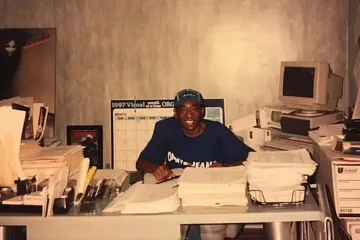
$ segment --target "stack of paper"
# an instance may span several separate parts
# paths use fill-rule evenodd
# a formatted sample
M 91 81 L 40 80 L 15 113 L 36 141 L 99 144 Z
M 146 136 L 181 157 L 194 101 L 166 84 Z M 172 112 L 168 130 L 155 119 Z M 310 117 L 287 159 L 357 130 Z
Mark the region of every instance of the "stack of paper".
M 182 206 L 212 206 L 235 205 L 247 205 L 246 188 L 246 168 L 243 166 L 236 166 L 238 167 L 214 168 L 186 168 L 178 180 L 178 194 L 181 200 Z
M 5 186 L 9 187 L 13 185 L 15 180 L 25 180 L 26 176 L 21 166 L 19 157 L 20 151 L 21 138 L 25 116 L 25 112 L 12 109 L 12 107 L 8 106 L 2 106 L 0 109 L 0 165 L 1 172 L 0 177 L 0 186 Z
M 43 147 L 29 154 L 23 155 L 21 159 L 22 168 L 26 170 L 29 169 L 33 169 L 56 168 L 69 165 L 70 167 L 70 175 L 77 171 L 80 164 L 83 159 L 83 154 L 82 152 L 84 147 L 80 145 L 63 145 L 55 147 Z
M 33 139 L 39 142 L 42 138 L 45 132 L 46 125 L 49 108 L 42 103 L 35 102 L 33 97 L 20 97 L 15 97 L 3 100 L 0 101 L 0 107 L 11 107 L 12 109 L 24 112 L 25 116 L 22 123 L 22 133 L 21 137 L 24 141 L 24 139 Z
M 150 214 L 170 212 L 177 210 L 180 205 L 180 201 L 177 195 L 177 189 L 173 185 L 169 184 L 143 184 L 142 182 L 138 182 L 133 185 L 121 195 L 111 202 L 102 212 L 120 212 L 126 214 Z
M 317 164 L 312 160 L 308 152 L 304 148 L 299 150 L 280 151 L 251 152 L 246 163 L 248 170 L 248 175 L 249 191 L 252 198 L 257 201 L 263 203 L 284 203 L 299 202 L 303 200 L 305 195 L 305 189 L 304 185 L 307 181 L 307 176 L 311 176 L 315 172 Z
M 41 150 L 41 147 L 37 141 L 33 140 L 24 140 L 21 142 L 20 149 L 20 159 L 23 159 L 30 155 L 32 155 Z

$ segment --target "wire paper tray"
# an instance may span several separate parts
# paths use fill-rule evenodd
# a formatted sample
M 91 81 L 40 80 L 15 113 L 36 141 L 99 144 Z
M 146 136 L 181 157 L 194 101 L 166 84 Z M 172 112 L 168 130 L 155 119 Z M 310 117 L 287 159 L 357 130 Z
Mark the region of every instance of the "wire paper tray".
M 253 203 L 257 205 L 268 205 L 280 207 L 280 206 L 289 205 L 300 205 L 304 203 L 305 202 L 306 190 L 307 187 L 306 187 L 302 190 L 295 190 L 292 192 L 291 201 L 287 202 L 272 202 L 266 201 L 266 199 L 262 191 L 260 190 L 249 190 L 249 191 L 250 198 Z M 250 193 L 251 193 L 256 196 L 254 198 Z

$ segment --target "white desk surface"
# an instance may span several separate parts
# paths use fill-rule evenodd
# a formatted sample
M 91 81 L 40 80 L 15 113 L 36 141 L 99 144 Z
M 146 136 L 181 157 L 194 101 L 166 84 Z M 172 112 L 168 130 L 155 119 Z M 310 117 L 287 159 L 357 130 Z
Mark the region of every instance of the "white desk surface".
M 192 207 L 180 208 L 176 212 L 172 213 L 149 215 L 101 214 L 97 215 L 87 215 L 89 214 L 55 216 L 46 218 L 38 217 L 14 215 L 0 215 L 0 225 L 27 225 L 27 240 L 46 240 L 50 239 L 54 240 L 61 239 L 73 240 L 110 239 L 180 239 L 180 224 L 241 223 L 252 223 L 273 222 L 278 221 L 282 222 L 297 221 L 318 221 L 322 219 L 322 215 L 316 202 L 311 194 L 308 194 L 306 199 L 305 204 L 297 206 L 288 206 L 279 208 L 267 206 L 255 206 L 250 203 L 248 207 L 233 206 L 219 207 Z

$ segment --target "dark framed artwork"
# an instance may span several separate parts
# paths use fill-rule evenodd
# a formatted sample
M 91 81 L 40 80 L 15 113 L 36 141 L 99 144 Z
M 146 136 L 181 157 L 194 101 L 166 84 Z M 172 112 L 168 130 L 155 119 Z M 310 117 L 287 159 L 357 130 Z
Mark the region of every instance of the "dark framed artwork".
M 80 145 L 84 146 L 84 157 L 90 159 L 90 166 L 95 166 L 99 169 L 103 168 L 103 125 L 67 125 L 67 145 Z

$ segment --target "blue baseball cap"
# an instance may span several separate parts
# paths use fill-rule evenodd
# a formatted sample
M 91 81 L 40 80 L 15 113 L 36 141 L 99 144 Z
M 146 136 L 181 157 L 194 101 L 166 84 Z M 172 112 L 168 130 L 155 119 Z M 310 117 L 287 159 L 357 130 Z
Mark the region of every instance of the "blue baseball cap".
M 174 100 L 174 107 L 176 108 L 183 105 L 186 101 L 191 101 L 196 103 L 202 106 L 204 105 L 204 100 L 202 94 L 194 90 L 190 89 L 184 89 L 177 93 Z

